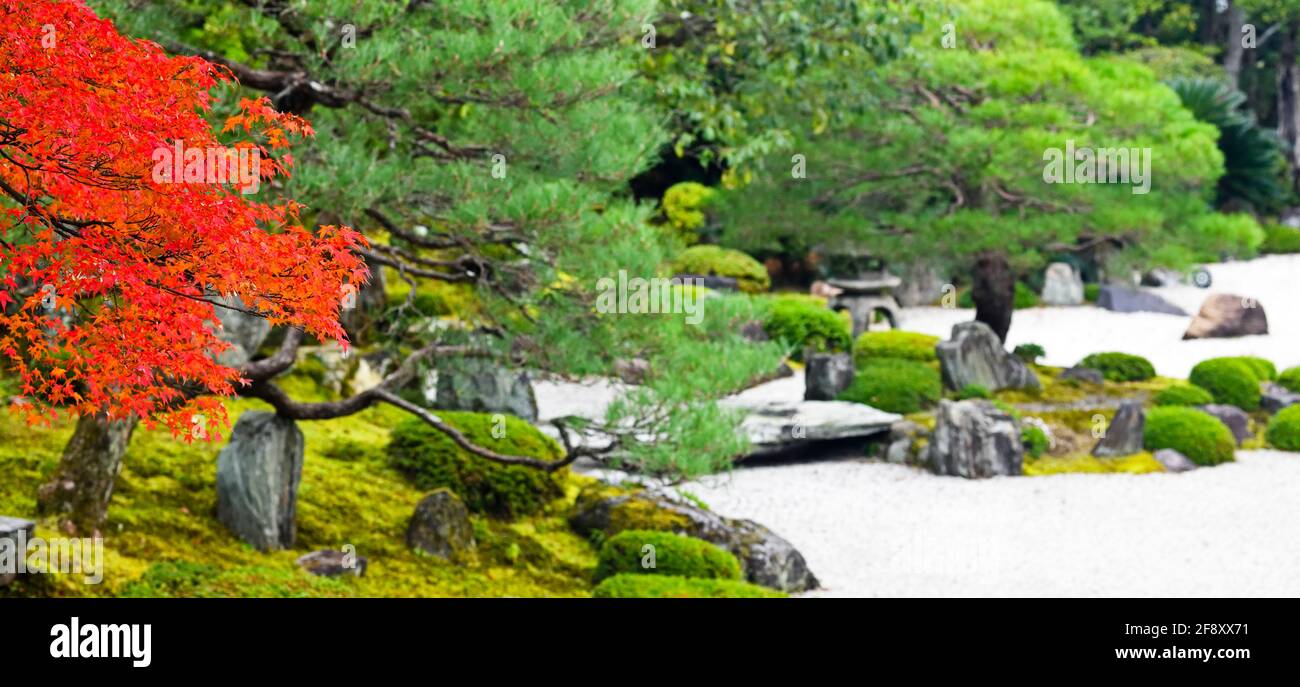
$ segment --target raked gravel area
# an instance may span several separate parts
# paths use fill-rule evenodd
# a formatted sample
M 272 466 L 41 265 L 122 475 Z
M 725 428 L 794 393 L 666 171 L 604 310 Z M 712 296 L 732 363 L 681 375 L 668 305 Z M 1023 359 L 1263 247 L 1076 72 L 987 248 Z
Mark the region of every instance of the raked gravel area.
M 825 587 L 809 596 L 1300 596 L 1300 454 L 1270 451 L 1240 451 L 1236 463 L 1179 474 L 1083 474 L 974 480 L 937 476 L 912 468 L 860 459 L 743 468 L 684 486 L 718 513 L 757 520 L 794 543 Z

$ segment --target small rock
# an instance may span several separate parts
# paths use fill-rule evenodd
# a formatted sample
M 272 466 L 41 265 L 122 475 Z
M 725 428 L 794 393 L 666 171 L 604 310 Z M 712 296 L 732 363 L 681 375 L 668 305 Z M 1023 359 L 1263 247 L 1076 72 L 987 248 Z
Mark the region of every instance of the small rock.
M 640 358 L 635 358 L 631 359 L 621 359 L 614 361 L 613 370 L 616 376 L 626 383 L 631 384 L 643 384 L 650 371 L 650 367 L 647 360 Z
M 1244 440 L 1254 437 L 1249 428 L 1250 421 L 1249 416 L 1244 411 L 1234 406 L 1223 404 L 1208 404 L 1199 406 L 1199 409 L 1219 419 L 1232 433 L 1239 447 Z
M 935 347 L 940 362 L 943 381 L 950 389 L 959 390 L 969 385 L 977 385 L 993 391 L 1009 388 L 1040 388 L 1040 383 L 1037 377 L 1024 362 L 1004 349 L 1001 341 L 989 326 L 982 322 L 973 321 L 956 324 L 953 328 L 951 339 L 940 343 Z
M 5 516 L 0 516 L 0 561 L 17 562 L 20 556 L 27 556 L 26 545 L 34 536 L 35 523 L 29 520 Z M 4 587 L 13 581 L 17 575 L 17 569 L 10 571 L 6 567 L 0 567 L 0 587 Z
M 477 549 L 467 508 L 458 496 L 446 488 L 441 488 L 424 497 L 418 504 L 408 527 L 407 544 L 412 548 L 445 559 L 454 559 Z
M 983 478 L 1001 475 L 1023 475 L 1023 450 L 1019 429 L 1011 416 L 986 400 L 949 401 L 942 400 L 936 414 L 936 426 L 927 450 L 931 469 L 935 474 L 973 478 Z
M 764 328 L 762 323 L 758 321 L 750 321 L 743 325 L 740 333 L 743 338 L 751 342 L 758 343 L 769 341 L 769 336 Z
M 828 401 L 836 399 L 842 391 L 848 387 L 854 377 L 854 366 L 851 354 L 845 353 L 810 353 L 805 356 L 806 367 L 805 376 L 805 400 L 820 401 Z
M 1099 457 L 1113 457 L 1130 455 L 1142 451 L 1145 425 L 1145 414 L 1139 401 L 1123 401 L 1114 417 L 1105 429 L 1105 434 L 1092 450 L 1092 454 Z
M 1072 380 L 1097 385 L 1103 385 L 1105 380 L 1104 374 L 1100 371 L 1093 368 L 1085 367 L 1076 365 L 1065 370 L 1059 375 L 1059 379 L 1064 380 Z
M 315 575 L 331 577 L 345 575 L 364 576 L 368 561 L 366 557 L 343 551 L 329 550 L 320 550 L 303 555 L 297 559 L 297 563 L 308 572 Z
M 1182 337 L 1184 340 L 1207 338 L 1226 338 L 1268 334 L 1268 324 L 1266 315 L 1262 306 L 1252 299 L 1228 294 L 1215 294 L 1208 297 Z
M 1167 448 L 1155 451 L 1153 455 L 1156 460 L 1163 465 L 1168 472 L 1182 472 L 1196 469 L 1197 465 L 1179 451 Z
M 902 420 L 891 425 L 889 439 L 885 447 L 884 458 L 887 462 L 895 464 L 920 465 L 924 462 L 916 449 L 918 437 L 928 437 L 929 433 L 924 427 L 912 421 Z
M 1188 315 L 1185 311 L 1154 294 L 1113 285 L 1108 285 L 1100 287 L 1097 306 L 1110 311 L 1123 313 L 1138 312 L 1151 312 L 1183 316 Z
M 304 436 L 294 421 L 261 411 L 248 411 L 241 415 L 233 428 L 229 442 L 218 455 L 216 483 L 218 519 L 235 534 L 262 552 L 292 547 L 295 536 L 296 500 L 303 462 Z
M 812 283 L 809 291 L 810 295 L 816 296 L 829 299 L 841 294 L 843 290 L 833 286 L 824 281 L 818 280 Z
M 1280 385 L 1273 383 L 1265 383 L 1262 388 L 1261 407 L 1269 413 L 1275 413 L 1287 407 L 1300 403 L 1300 394 L 1292 392 Z
M 1049 264 L 1045 272 L 1044 284 L 1041 294 L 1041 299 L 1044 304 L 1060 306 L 1070 306 L 1079 305 L 1084 302 L 1084 286 L 1081 278 L 1070 264 L 1059 262 Z

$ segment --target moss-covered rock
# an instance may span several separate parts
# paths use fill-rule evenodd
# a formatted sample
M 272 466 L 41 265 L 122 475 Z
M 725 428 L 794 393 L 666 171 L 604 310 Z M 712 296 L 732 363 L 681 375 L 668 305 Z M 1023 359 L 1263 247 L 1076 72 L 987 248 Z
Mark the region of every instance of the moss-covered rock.
M 1155 376 L 1154 366 L 1146 359 L 1140 356 L 1117 352 L 1094 353 L 1081 360 L 1078 366 L 1099 370 L 1107 380 L 1117 382 L 1140 381 L 1150 379 Z
M 1289 451 L 1300 451 L 1300 406 L 1291 406 L 1282 410 L 1270 420 L 1266 432 L 1266 437 L 1270 445 L 1276 448 Z
M 671 262 L 670 269 L 674 274 L 690 274 L 733 278 L 737 280 L 737 287 L 742 291 L 748 293 L 762 293 L 770 288 L 770 278 L 765 267 L 752 257 L 740 251 L 729 249 L 714 245 L 698 245 L 687 249 Z
M 1225 359 L 1235 360 L 1239 361 L 1247 365 L 1255 374 L 1259 381 L 1270 381 L 1275 380 L 1278 376 L 1278 372 L 1275 365 L 1270 361 L 1264 358 L 1256 356 L 1233 356 Z
M 735 580 L 690 578 L 661 575 L 620 574 L 604 580 L 594 590 L 592 596 L 596 598 L 786 598 L 786 593 Z
M 936 405 L 942 394 L 942 384 L 939 373 L 930 366 L 916 361 L 891 358 L 869 358 L 859 369 L 852 383 L 839 396 L 840 400 L 862 403 L 884 411 L 904 414 L 916 412 Z
M 539 512 L 546 503 L 562 495 L 561 474 L 549 473 L 528 466 L 508 466 L 479 457 L 463 449 L 441 432 L 417 419 L 402 422 L 393 429 L 387 451 L 393 465 L 409 477 L 420 489 L 431 490 L 445 487 L 456 493 L 471 511 L 506 518 L 512 518 Z M 532 425 L 512 416 L 462 412 L 442 412 L 439 417 L 465 435 L 469 441 L 501 454 L 525 456 L 555 462 L 563 457 L 563 448 Z
M 1146 415 L 1144 446 L 1148 451 L 1170 448 L 1178 451 L 1200 466 L 1215 465 L 1233 460 L 1236 441 L 1228 427 L 1212 415 L 1194 408 L 1165 406 L 1151 409 Z
M 691 578 L 741 579 L 741 567 L 735 556 L 706 541 L 669 532 L 648 530 L 624 530 L 605 541 L 601 548 L 594 579 L 600 581 L 619 573 L 670 575 Z
M 1194 366 L 1189 376 L 1189 382 L 1208 391 L 1217 403 L 1232 405 L 1247 411 L 1253 411 L 1259 409 L 1261 396 L 1260 385 L 1261 380 L 1256 371 L 1251 365 L 1236 358 L 1213 358 L 1201 362 Z

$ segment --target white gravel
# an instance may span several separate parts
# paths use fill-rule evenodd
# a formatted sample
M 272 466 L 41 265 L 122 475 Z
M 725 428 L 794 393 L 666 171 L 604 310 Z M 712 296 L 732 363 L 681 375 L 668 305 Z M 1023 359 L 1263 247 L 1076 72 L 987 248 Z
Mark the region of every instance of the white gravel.
M 976 480 L 936 476 L 911 468 L 861 460 L 744 468 L 685 486 L 719 513 L 760 521 L 795 544 L 825 588 L 811 596 L 1295 596 L 1300 590 L 1300 454 L 1271 451 L 1241 451 L 1235 463 L 1178 474 L 1124 475 L 1067 475 Z
M 1188 317 L 1151 313 L 1115 313 L 1091 306 L 1071 307 L 1048 307 L 1019 310 L 1014 314 L 1007 342 L 1009 348 L 1024 343 L 1037 343 L 1046 349 L 1045 364 L 1060 366 L 1071 366 L 1092 352 L 1117 351 L 1141 355 L 1151 360 L 1160 375 L 1185 378 L 1196 363 L 1207 358 L 1228 355 L 1258 355 L 1271 360 L 1281 369 L 1300 364 L 1300 308 L 1296 308 L 1297 279 L 1300 275 L 1300 255 L 1283 255 L 1207 266 L 1214 279 L 1209 290 L 1186 286 L 1147 289 L 1189 312 Z M 1182 335 L 1208 294 L 1226 293 L 1255 299 L 1267 314 L 1271 332 L 1267 336 L 1181 341 Z M 948 338 L 954 324 L 973 319 L 973 309 L 909 308 L 902 312 L 900 328 Z

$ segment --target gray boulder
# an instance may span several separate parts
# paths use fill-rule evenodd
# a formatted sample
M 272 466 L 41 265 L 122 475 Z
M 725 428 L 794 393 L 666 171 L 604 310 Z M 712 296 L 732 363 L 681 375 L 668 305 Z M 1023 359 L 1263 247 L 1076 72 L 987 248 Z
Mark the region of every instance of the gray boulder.
M 443 559 L 456 560 L 474 551 L 476 547 L 468 510 L 459 497 L 449 489 L 440 488 L 425 496 L 418 504 L 409 524 L 406 539 L 409 547 Z
M 1268 334 L 1268 323 L 1264 308 L 1257 302 L 1248 298 L 1226 294 L 1215 294 L 1208 297 L 1184 334 L 1182 339 L 1225 338 Z
M 968 385 L 979 385 L 991 391 L 1009 388 L 1040 388 L 1040 382 L 1037 377 L 1024 362 L 1004 349 L 1001 341 L 991 328 L 982 322 L 972 321 L 954 325 L 951 340 L 940 342 L 936 347 L 944 383 L 952 390 L 960 390 Z
M 34 537 L 35 523 L 29 520 L 5 516 L 0 516 L 0 560 L 14 564 L 13 569 L 6 565 L 0 567 L 0 588 L 10 584 L 17 576 L 17 560 L 27 555 L 27 543 Z
M 218 456 L 216 485 L 218 501 L 217 517 L 232 532 L 259 550 L 265 551 L 290 548 L 294 541 L 297 491 L 300 483 L 304 451 L 304 437 L 294 421 L 266 412 L 249 411 L 240 416 L 231 434 L 230 441 Z
M 1070 380 L 1097 385 L 1104 384 L 1105 379 L 1102 372 L 1093 368 L 1085 367 L 1076 365 L 1065 370 L 1059 375 L 1059 379 L 1064 380 Z
M 1200 406 L 1199 409 L 1219 419 L 1232 433 L 1239 447 L 1245 440 L 1253 437 L 1250 427 L 1250 419 L 1246 412 L 1234 406 L 1223 404 L 1209 404 Z
M 708 541 L 734 554 L 741 563 L 747 581 L 764 586 L 790 592 L 798 592 L 818 588 L 818 583 L 800 552 L 787 541 L 767 528 L 753 521 L 727 518 L 660 491 L 626 491 L 600 485 L 586 488 L 579 496 L 569 524 L 581 535 L 589 537 L 594 530 L 611 536 L 625 529 L 652 529 L 667 530 Z
M 986 400 L 949 401 L 942 400 L 936 414 L 936 426 L 927 449 L 931 469 L 935 474 L 971 478 L 983 478 L 1004 475 L 1023 475 L 1023 448 L 1018 427 L 1013 417 Z
M 1187 312 L 1156 295 L 1148 292 L 1136 290 L 1114 285 L 1108 285 L 1100 287 L 1097 306 L 1110 311 L 1123 313 L 1138 312 L 1151 312 L 1183 316 L 1188 316 Z
M 250 360 L 265 341 L 271 330 L 271 325 L 266 319 L 244 311 L 249 310 L 237 296 L 226 297 L 216 296 L 211 299 L 215 303 L 214 312 L 221 325 L 215 334 L 219 339 L 233 346 L 218 356 L 218 362 L 224 365 L 233 367 L 242 365 Z
M 920 465 L 924 462 L 917 448 L 919 438 L 929 438 L 929 433 L 922 425 L 906 420 L 902 420 L 891 425 L 889 439 L 884 445 L 884 458 L 887 462 L 895 464 Z
M 1270 382 L 1263 385 L 1261 392 L 1261 407 L 1269 413 L 1275 413 L 1287 407 L 1300 403 L 1300 394 L 1292 392 L 1280 385 Z
M 488 361 L 472 358 L 459 358 L 454 367 L 439 369 L 437 380 L 436 407 L 441 409 L 491 413 L 508 413 L 531 422 L 537 421 L 538 411 L 535 395 L 527 372 L 510 370 Z
M 1099 457 L 1111 457 L 1131 455 L 1143 450 L 1145 422 L 1145 414 L 1140 402 L 1127 400 L 1122 402 L 1117 412 L 1106 428 L 1103 436 L 1093 449 L 1092 454 Z
M 775 402 L 751 404 L 732 399 L 725 399 L 719 402 L 721 407 L 743 409 L 747 414 L 740 427 L 748 438 L 754 453 L 768 453 L 811 442 L 872 436 L 886 432 L 895 421 L 902 419 L 899 415 L 882 411 L 863 404 L 844 401 L 831 401 Z
M 930 263 L 917 262 L 905 265 L 897 271 L 902 282 L 893 290 L 893 294 L 900 305 L 904 307 L 913 307 L 930 305 L 940 300 L 944 293 L 944 288 L 951 280 L 941 276 L 940 270 Z
M 309 553 L 299 557 L 296 561 L 304 570 L 311 574 L 322 576 L 333 577 L 347 575 L 364 576 L 369 561 L 366 557 L 343 551 L 326 549 Z
M 845 353 L 810 353 L 805 358 L 806 365 L 805 378 L 805 400 L 822 401 L 833 401 L 852 381 L 854 373 L 854 366 L 851 354 Z
M 1161 449 L 1154 452 L 1153 457 L 1164 466 L 1167 472 L 1183 472 L 1193 470 L 1197 468 L 1196 464 L 1179 451 L 1172 449 Z
M 1072 266 L 1066 263 L 1058 262 L 1049 265 L 1045 271 L 1044 284 L 1041 294 L 1041 299 L 1044 304 L 1060 306 L 1070 306 L 1079 305 L 1084 302 L 1084 286 L 1081 278 Z

